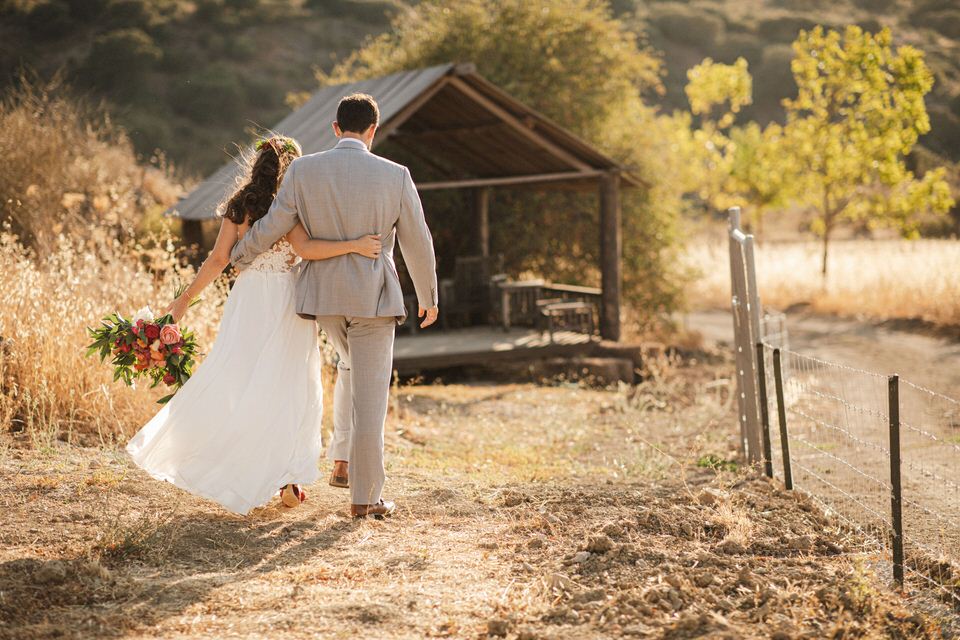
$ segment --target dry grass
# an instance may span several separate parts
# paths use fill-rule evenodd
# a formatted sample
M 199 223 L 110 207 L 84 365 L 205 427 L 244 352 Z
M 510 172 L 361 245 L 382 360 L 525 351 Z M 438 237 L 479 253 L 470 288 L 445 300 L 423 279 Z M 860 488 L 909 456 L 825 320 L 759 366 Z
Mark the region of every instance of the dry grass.
M 0 466 L 0 593 L 0 638 L 96 637 L 473 638 L 502 635 L 510 638 L 691 637 L 732 638 L 840 637 L 938 638 L 938 619 L 916 612 L 879 582 L 861 539 L 842 530 L 808 501 L 754 475 L 696 467 L 695 460 L 729 460 L 734 446 L 728 402 L 705 391 L 725 379 L 726 367 L 661 368 L 658 377 L 637 387 L 610 390 L 522 385 L 403 386 L 397 389 L 387 428 L 389 495 L 400 503 L 400 512 L 388 522 L 353 522 L 344 515 L 347 494 L 318 483 L 302 508 L 286 512 L 273 504 L 241 519 L 144 475 L 117 449 L 56 446 L 47 452 L 14 447 Z
M 851 317 L 866 317 L 877 320 L 900 319 L 917 319 L 939 326 L 960 326 L 960 240 L 849 240 L 833 243 L 830 256 L 830 274 L 825 288 L 820 273 L 820 247 L 816 242 L 766 243 L 757 247 L 756 256 L 758 283 L 762 304 L 782 309 L 798 304 L 809 305 L 812 311 Z M 726 243 L 699 241 L 688 246 L 687 260 L 701 275 L 690 285 L 689 300 L 697 308 L 725 308 L 729 306 L 730 293 L 728 249 Z
M 157 223 L 157 213 L 174 200 L 179 190 L 165 169 L 139 165 L 128 139 L 98 112 L 66 97 L 57 84 L 40 85 L 25 79 L 0 102 L 0 155 L 4 160 L 0 181 L 0 292 L 0 423 L 14 432 L 26 434 L 35 449 L 50 449 L 59 440 L 103 443 L 129 434 L 153 414 L 158 394 L 144 389 L 128 389 L 111 382 L 111 370 L 83 357 L 88 338 L 84 329 L 115 310 L 128 315 L 148 303 L 158 312 L 172 297 L 177 284 L 191 273 L 176 260 L 169 228 Z M 221 287 L 209 290 L 204 304 L 187 319 L 206 345 L 212 340 L 225 290 Z
M 155 158 L 152 167 L 139 163 L 129 139 L 100 111 L 70 98 L 56 80 L 44 85 L 23 76 L 14 90 L 6 93 L 0 103 L 0 156 L 3 160 L 3 170 L 0 174 L 0 218 L 20 238 L 22 243 L 43 256 L 56 252 L 60 246 L 59 236 L 63 234 L 85 239 L 94 228 L 99 234 L 108 233 L 119 239 L 131 239 L 142 225 L 144 215 L 157 213 L 176 200 L 181 188 L 172 179 L 161 158 Z
M 153 248 L 125 244 L 107 234 L 98 237 L 95 229 L 87 240 L 77 240 L 59 236 L 57 246 L 43 259 L 32 258 L 11 234 L 0 234 L 0 382 L 0 423 L 27 434 L 36 448 L 50 448 L 58 438 L 88 443 L 108 442 L 117 437 L 129 436 L 158 409 L 154 403 L 163 391 L 126 387 L 112 381 L 112 368 L 83 356 L 88 339 L 85 329 L 115 309 L 127 315 L 146 304 L 159 311 L 173 296 L 177 283 L 190 274 L 179 266 L 167 241 L 158 241 Z M 223 285 L 209 289 L 202 304 L 192 310 L 185 322 L 197 332 L 201 345 L 210 345 L 219 322 L 220 307 L 226 292 Z

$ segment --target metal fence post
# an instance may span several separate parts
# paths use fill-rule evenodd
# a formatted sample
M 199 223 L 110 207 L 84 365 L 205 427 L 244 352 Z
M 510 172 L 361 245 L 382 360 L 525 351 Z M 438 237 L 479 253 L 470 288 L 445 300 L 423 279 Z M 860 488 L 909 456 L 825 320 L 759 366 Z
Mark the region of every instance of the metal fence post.
M 904 556 L 902 510 L 901 456 L 900 439 L 900 413 L 899 390 L 899 376 L 895 374 L 888 378 L 889 436 L 891 496 L 893 571 L 895 581 L 902 587 L 904 583 Z
M 758 387 L 759 394 L 763 445 L 763 456 L 765 473 L 769 479 L 773 477 L 772 457 L 770 431 L 768 404 L 766 385 L 764 353 L 764 346 L 762 342 L 758 342 L 756 346 L 757 357 Z
M 783 380 L 781 362 L 781 350 L 778 348 L 773 351 L 774 373 L 778 412 L 781 447 L 783 463 L 784 477 L 784 483 L 787 490 L 793 490 L 793 484 L 787 427 L 785 400 L 784 399 Z

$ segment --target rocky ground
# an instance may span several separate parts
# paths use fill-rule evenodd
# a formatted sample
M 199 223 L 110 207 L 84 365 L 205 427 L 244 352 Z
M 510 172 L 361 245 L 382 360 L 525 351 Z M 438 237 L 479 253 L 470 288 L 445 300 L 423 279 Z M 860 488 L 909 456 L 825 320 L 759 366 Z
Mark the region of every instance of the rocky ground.
M 6 440 L 0 454 L 0 638 L 315 638 L 320 637 L 453 638 L 952 638 L 954 615 L 932 602 L 892 592 L 870 543 L 842 529 L 807 499 L 736 465 L 726 364 L 685 363 L 657 368 L 643 385 L 597 390 L 576 385 L 489 384 L 398 386 L 388 422 L 389 495 L 401 504 L 397 516 L 384 522 L 349 520 L 345 494 L 320 483 L 308 489 L 309 501 L 297 510 L 282 510 L 276 502 L 241 519 L 143 475 L 116 449 L 57 446 L 37 451 Z

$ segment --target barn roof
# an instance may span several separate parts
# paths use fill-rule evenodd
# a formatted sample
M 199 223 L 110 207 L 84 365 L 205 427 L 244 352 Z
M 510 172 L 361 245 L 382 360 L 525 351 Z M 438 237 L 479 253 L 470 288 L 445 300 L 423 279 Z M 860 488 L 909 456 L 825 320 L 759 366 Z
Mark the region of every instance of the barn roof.
M 374 149 L 389 141 L 391 147 L 414 159 L 410 166 L 421 190 L 478 186 L 549 183 L 582 184 L 607 172 L 621 170 L 616 163 L 586 142 L 515 99 L 476 73 L 472 64 L 446 64 L 372 79 L 321 88 L 303 105 L 273 127 L 272 131 L 298 139 L 305 153 L 314 153 L 334 147 L 336 140 L 330 125 L 340 99 L 353 92 L 370 93 L 378 102 L 381 113 L 381 125 L 374 143 Z M 170 210 L 173 214 L 189 220 L 213 218 L 217 205 L 235 184 L 241 167 L 231 161 L 205 180 Z M 622 172 L 624 186 L 636 186 L 642 183 L 635 177 Z M 421 164 L 434 180 L 424 183 L 416 165 Z

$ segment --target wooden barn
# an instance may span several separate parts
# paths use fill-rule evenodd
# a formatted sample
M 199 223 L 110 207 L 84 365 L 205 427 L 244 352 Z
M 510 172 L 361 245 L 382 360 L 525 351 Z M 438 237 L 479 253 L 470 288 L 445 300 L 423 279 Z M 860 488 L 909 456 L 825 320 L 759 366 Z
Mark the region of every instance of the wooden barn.
M 380 103 L 381 123 L 373 151 L 408 164 L 420 191 L 463 190 L 470 194 L 476 242 L 471 255 L 453 256 L 456 266 L 453 276 L 441 282 L 441 314 L 444 330 L 418 333 L 411 322 L 408 335 L 398 335 L 395 360 L 401 372 L 437 367 L 489 362 L 495 359 L 526 359 L 586 352 L 598 336 L 615 341 L 620 339 L 621 273 L 621 189 L 641 186 L 641 182 L 595 148 L 512 97 L 479 75 L 471 64 L 447 64 L 358 82 L 321 88 L 306 103 L 271 129 L 299 140 L 306 154 L 330 149 L 337 143 L 331 127 L 340 98 L 356 91 L 370 94 Z M 573 189 L 596 192 L 599 214 L 601 288 L 541 281 L 512 281 L 500 273 L 497 257 L 490 249 L 490 189 L 522 187 L 540 189 Z M 237 179 L 238 165 L 230 162 L 204 181 L 175 206 L 172 213 L 183 220 L 185 240 L 203 244 L 202 221 L 214 218 L 216 207 Z

